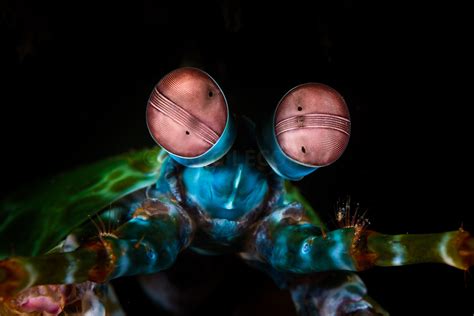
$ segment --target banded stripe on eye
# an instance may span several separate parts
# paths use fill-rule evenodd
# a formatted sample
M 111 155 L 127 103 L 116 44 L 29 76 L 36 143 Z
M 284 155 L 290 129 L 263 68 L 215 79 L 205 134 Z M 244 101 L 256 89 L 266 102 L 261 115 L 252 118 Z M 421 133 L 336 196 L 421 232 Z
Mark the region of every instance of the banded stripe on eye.
M 185 67 L 173 71 L 165 76 L 154 88 L 148 102 L 147 111 L 147 124 L 152 136 L 158 144 L 171 154 L 179 157 L 190 158 L 197 157 L 209 151 L 220 139 L 226 126 L 228 118 L 228 107 L 224 96 L 220 88 L 214 80 L 205 72 L 195 68 Z
M 308 83 L 296 87 L 288 92 L 278 104 L 275 114 L 274 129 L 278 144 L 284 153 L 298 163 L 318 167 L 329 165 L 334 162 L 342 155 L 349 141 L 351 124 L 348 108 L 343 98 L 337 91 L 326 85 L 317 83 Z

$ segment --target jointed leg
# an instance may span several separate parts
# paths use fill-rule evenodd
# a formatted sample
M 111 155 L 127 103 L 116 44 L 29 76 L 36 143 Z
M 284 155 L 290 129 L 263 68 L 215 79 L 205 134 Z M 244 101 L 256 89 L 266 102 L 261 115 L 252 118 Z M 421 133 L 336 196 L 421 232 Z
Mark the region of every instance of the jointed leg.
M 414 235 L 386 235 L 367 230 L 359 225 L 339 229 L 326 233 L 313 224 L 300 203 L 294 203 L 276 208 L 256 226 L 245 250 L 241 253 L 242 257 L 264 266 L 269 264 L 271 276 L 292 276 L 292 282 L 285 281 L 285 287 L 289 287 L 299 315 L 342 315 L 346 314 L 383 315 L 387 313 L 367 296 L 365 286 L 358 276 L 350 271 L 360 271 L 375 266 L 394 266 L 427 262 L 444 263 L 462 269 L 467 269 L 474 265 L 474 239 L 469 233 L 462 230 L 436 234 Z
M 264 219 L 255 231 L 255 247 L 252 255 L 259 260 L 267 262 L 279 270 L 297 273 L 307 273 L 337 270 L 361 271 L 374 266 L 394 266 L 421 263 L 443 263 L 465 270 L 474 265 L 474 239 L 468 232 L 461 230 L 443 233 L 418 235 L 385 235 L 358 227 L 351 227 L 339 229 L 324 234 L 304 217 L 302 208 L 300 204 L 294 203 L 276 210 Z
M 190 219 L 180 206 L 166 198 L 145 200 L 134 212 L 131 219 L 111 233 L 93 239 L 83 244 L 77 249 L 71 252 L 63 253 L 56 253 L 35 257 L 13 257 L 0 262 L 0 297 L 8 297 L 24 289 L 35 285 L 46 284 L 69 284 L 89 281 L 101 283 L 119 276 L 152 273 L 165 269 L 173 263 L 179 251 L 186 247 L 191 241 L 193 230 L 193 225 Z

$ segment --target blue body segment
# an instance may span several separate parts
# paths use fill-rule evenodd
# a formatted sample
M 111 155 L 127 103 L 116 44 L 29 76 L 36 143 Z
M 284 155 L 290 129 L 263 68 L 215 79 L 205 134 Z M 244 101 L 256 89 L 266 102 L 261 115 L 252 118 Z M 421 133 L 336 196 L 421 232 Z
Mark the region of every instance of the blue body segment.
M 190 199 L 214 218 L 232 220 L 236 220 L 250 211 L 254 209 L 262 203 L 268 190 L 268 184 L 265 175 L 249 164 L 243 152 L 236 151 L 230 151 L 223 160 L 223 163 L 217 166 L 209 166 L 202 168 L 186 168 L 183 172 L 183 182 L 188 198 Z
M 318 169 L 318 167 L 305 165 L 298 162 L 286 155 L 282 150 L 277 141 L 273 122 L 275 121 L 273 117 L 272 120 L 263 125 L 257 134 L 257 139 L 258 145 L 262 154 L 268 163 L 277 174 L 286 179 L 295 181 L 300 179 Z

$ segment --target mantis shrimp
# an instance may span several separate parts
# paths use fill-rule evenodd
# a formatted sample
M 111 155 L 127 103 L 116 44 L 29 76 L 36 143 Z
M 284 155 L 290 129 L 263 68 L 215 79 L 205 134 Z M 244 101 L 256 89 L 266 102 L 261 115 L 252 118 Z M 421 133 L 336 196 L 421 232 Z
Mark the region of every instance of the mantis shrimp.
M 386 313 L 367 293 L 367 289 L 357 272 L 377 266 L 387 267 L 421 263 L 443 263 L 465 271 L 474 264 L 474 237 L 462 229 L 445 233 L 388 235 L 369 230 L 363 217 L 348 215 L 349 205 L 342 206 L 337 217 L 340 227 L 331 231 L 291 181 L 298 181 L 321 167 L 331 165 L 343 154 L 350 137 L 351 123 L 348 107 L 340 94 L 329 86 L 318 83 L 308 83 L 297 86 L 285 94 L 266 123 L 257 125 L 244 116 L 232 115 L 223 92 L 211 76 L 199 69 L 186 67 L 170 72 L 154 88 L 147 105 L 147 124 L 151 135 L 159 146 L 106 159 L 59 176 L 52 181 L 3 201 L 0 210 L 0 311 L 2 315 L 33 314 L 56 314 L 121 315 L 120 305 L 107 281 L 124 276 L 157 274 L 172 266 L 180 252 L 186 249 L 205 255 L 233 253 L 250 265 L 269 274 L 280 287 L 289 289 L 299 315 L 377 315 Z

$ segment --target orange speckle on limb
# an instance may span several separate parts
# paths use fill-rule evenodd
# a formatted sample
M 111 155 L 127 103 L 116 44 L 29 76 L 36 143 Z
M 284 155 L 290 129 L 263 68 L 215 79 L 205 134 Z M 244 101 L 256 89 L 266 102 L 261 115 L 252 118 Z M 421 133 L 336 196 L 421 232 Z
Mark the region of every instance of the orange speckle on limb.
M 105 282 L 110 274 L 114 271 L 117 258 L 113 250 L 113 247 L 111 242 L 105 239 L 89 244 L 86 248 L 87 248 L 97 255 L 96 264 L 89 270 L 88 275 L 89 275 L 88 279 L 92 281 L 97 283 L 101 283 Z
M 137 249 L 139 248 L 141 243 L 143 240 L 145 236 L 144 234 L 137 242 L 133 247 L 136 249 Z

